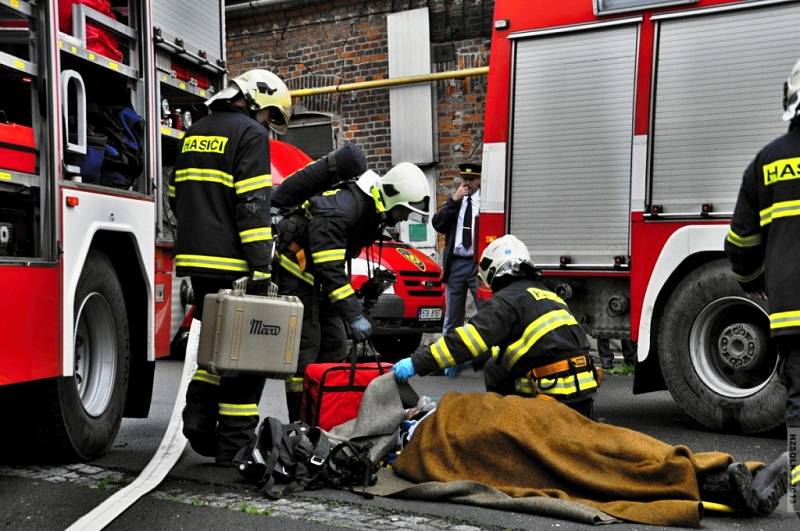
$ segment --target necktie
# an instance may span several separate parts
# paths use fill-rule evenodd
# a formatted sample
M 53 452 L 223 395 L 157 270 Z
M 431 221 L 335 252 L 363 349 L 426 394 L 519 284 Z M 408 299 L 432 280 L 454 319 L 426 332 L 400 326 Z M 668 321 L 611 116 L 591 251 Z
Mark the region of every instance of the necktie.
M 467 195 L 466 200 L 467 201 L 464 216 L 462 230 L 462 246 L 466 249 L 470 249 L 472 244 L 472 227 L 473 219 L 472 210 L 471 197 Z

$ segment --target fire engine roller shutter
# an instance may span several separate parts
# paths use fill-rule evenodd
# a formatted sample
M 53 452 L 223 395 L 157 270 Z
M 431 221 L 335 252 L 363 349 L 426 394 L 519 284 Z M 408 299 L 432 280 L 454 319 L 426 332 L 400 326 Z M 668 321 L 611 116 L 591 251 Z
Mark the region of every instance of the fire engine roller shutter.
M 573 264 L 594 265 L 612 265 L 614 255 L 628 255 L 628 239 L 634 83 L 637 33 L 639 27 L 631 25 L 529 38 L 516 42 L 511 150 L 510 212 L 510 232 L 525 242 L 536 264 L 558 264 L 561 256 L 570 256 Z
M 225 59 L 222 54 L 221 41 L 221 11 L 220 0 L 195 0 L 187 1 L 165 0 L 152 1 L 152 22 L 154 27 L 159 27 L 171 37 L 179 37 L 183 39 L 186 47 L 191 51 L 204 50 L 208 53 L 209 60 Z
M 733 212 L 744 169 L 763 146 L 786 130 L 787 126 L 781 119 L 782 85 L 800 54 L 800 41 L 796 35 L 800 24 L 800 5 L 791 4 L 661 21 L 657 59 L 656 98 L 653 138 L 652 205 L 663 205 L 665 213 L 700 213 L 702 203 L 712 203 L 715 212 Z

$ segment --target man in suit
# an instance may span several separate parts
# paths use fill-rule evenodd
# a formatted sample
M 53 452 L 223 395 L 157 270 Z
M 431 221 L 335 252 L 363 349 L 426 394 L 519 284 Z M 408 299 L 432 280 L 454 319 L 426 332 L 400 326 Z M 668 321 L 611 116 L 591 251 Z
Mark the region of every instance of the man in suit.
M 460 185 L 432 219 L 434 230 L 446 235 L 443 265 L 443 280 L 446 285 L 446 312 L 443 328 L 445 334 L 464 324 L 467 290 L 471 292 L 474 301 L 479 305 L 476 295 L 476 286 L 477 265 L 474 255 L 474 230 L 476 218 L 479 211 L 481 166 L 474 163 L 461 163 L 459 167 Z

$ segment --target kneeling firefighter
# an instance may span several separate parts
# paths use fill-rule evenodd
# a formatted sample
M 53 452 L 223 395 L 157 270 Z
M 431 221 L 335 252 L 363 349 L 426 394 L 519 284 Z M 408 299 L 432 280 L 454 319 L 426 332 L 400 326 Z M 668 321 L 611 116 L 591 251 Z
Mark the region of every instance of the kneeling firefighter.
M 416 374 L 424 375 L 443 369 L 448 376 L 457 376 L 460 364 L 470 361 L 483 368 L 486 389 L 504 395 L 515 394 L 523 396 L 548 395 L 567 404 L 587 416 L 591 416 L 593 399 L 598 387 L 598 378 L 589 355 L 589 342 L 583 328 L 575 319 L 564 301 L 538 281 L 541 273 L 535 268 L 525 245 L 513 235 L 506 235 L 492 242 L 484 251 L 478 266 L 478 275 L 483 284 L 492 290 L 493 296 L 466 324 L 442 336 L 427 346 L 420 347 L 412 356 L 399 361 L 393 368 L 396 380 L 404 381 Z
M 272 235 L 270 211 L 271 177 L 267 126 L 278 132 L 285 132 L 291 112 L 291 96 L 284 82 L 271 72 L 255 69 L 231 80 L 229 86 L 207 102 L 211 113 L 190 127 L 180 145 L 168 192 L 178 225 L 175 262 L 178 276 L 190 276 L 196 303 L 189 344 L 196 348 L 205 295 L 229 288 L 238 277 L 249 276 L 247 293 L 265 295 L 269 286 L 272 255 Z M 183 431 L 194 450 L 203 455 L 215 458 L 218 464 L 231 467 L 233 458 L 240 448 L 252 442 L 258 421 L 258 404 L 264 385 L 264 378 L 250 375 L 223 377 L 198 369 L 189 385 L 183 417 Z
M 430 188 L 424 173 L 415 164 L 404 162 L 393 167 L 382 178 L 369 169 L 355 181 L 343 182 L 309 199 L 302 207 L 278 222 L 278 242 L 279 264 L 276 275 L 280 293 L 299 297 L 304 305 L 304 312 L 297 375 L 287 380 L 287 398 L 290 420 L 299 419 L 303 372 L 309 363 L 342 361 L 346 358 L 348 333 L 355 341 L 363 341 L 371 335 L 372 327 L 352 286 L 346 268 L 347 261 L 358 256 L 364 248 L 381 239 L 384 228 L 406 220 L 412 215 L 422 217 L 429 215 Z

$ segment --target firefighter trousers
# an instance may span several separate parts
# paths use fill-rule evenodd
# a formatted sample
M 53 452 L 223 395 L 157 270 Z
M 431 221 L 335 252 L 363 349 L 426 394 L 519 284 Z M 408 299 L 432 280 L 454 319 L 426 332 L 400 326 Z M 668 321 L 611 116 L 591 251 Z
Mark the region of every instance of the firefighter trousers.
M 304 307 L 297 371 L 294 382 L 301 381 L 307 364 L 320 362 L 337 362 L 345 360 L 347 355 L 347 336 L 344 321 L 332 306 L 327 297 L 323 295 L 318 284 L 312 285 L 281 268 L 276 274 L 280 294 L 298 296 Z M 300 420 L 300 413 L 302 398 L 302 390 L 287 382 L 287 408 L 290 421 Z
M 780 378 L 787 391 L 787 397 L 785 419 L 787 427 L 800 428 L 800 336 L 795 335 L 777 337 L 779 353 L 781 357 L 780 368 Z
M 259 420 L 258 405 L 265 383 L 265 378 L 252 375 L 241 375 L 230 377 L 223 377 L 198 368 L 188 387 L 183 415 L 183 432 L 196 452 L 202 455 L 215 458 L 218 463 L 229 464 L 239 449 L 255 441 L 255 431 Z M 196 303 L 195 315 L 202 316 L 202 302 L 206 294 L 231 287 L 230 281 L 197 277 L 192 277 L 192 285 Z
M 532 395 L 519 393 L 516 388 L 516 377 L 504 367 L 497 363 L 497 358 L 492 358 L 487 361 L 483 368 L 484 382 L 487 391 L 497 393 L 501 395 L 518 395 L 528 397 Z M 593 395 L 579 400 L 565 401 L 560 401 L 588 418 L 593 418 Z

